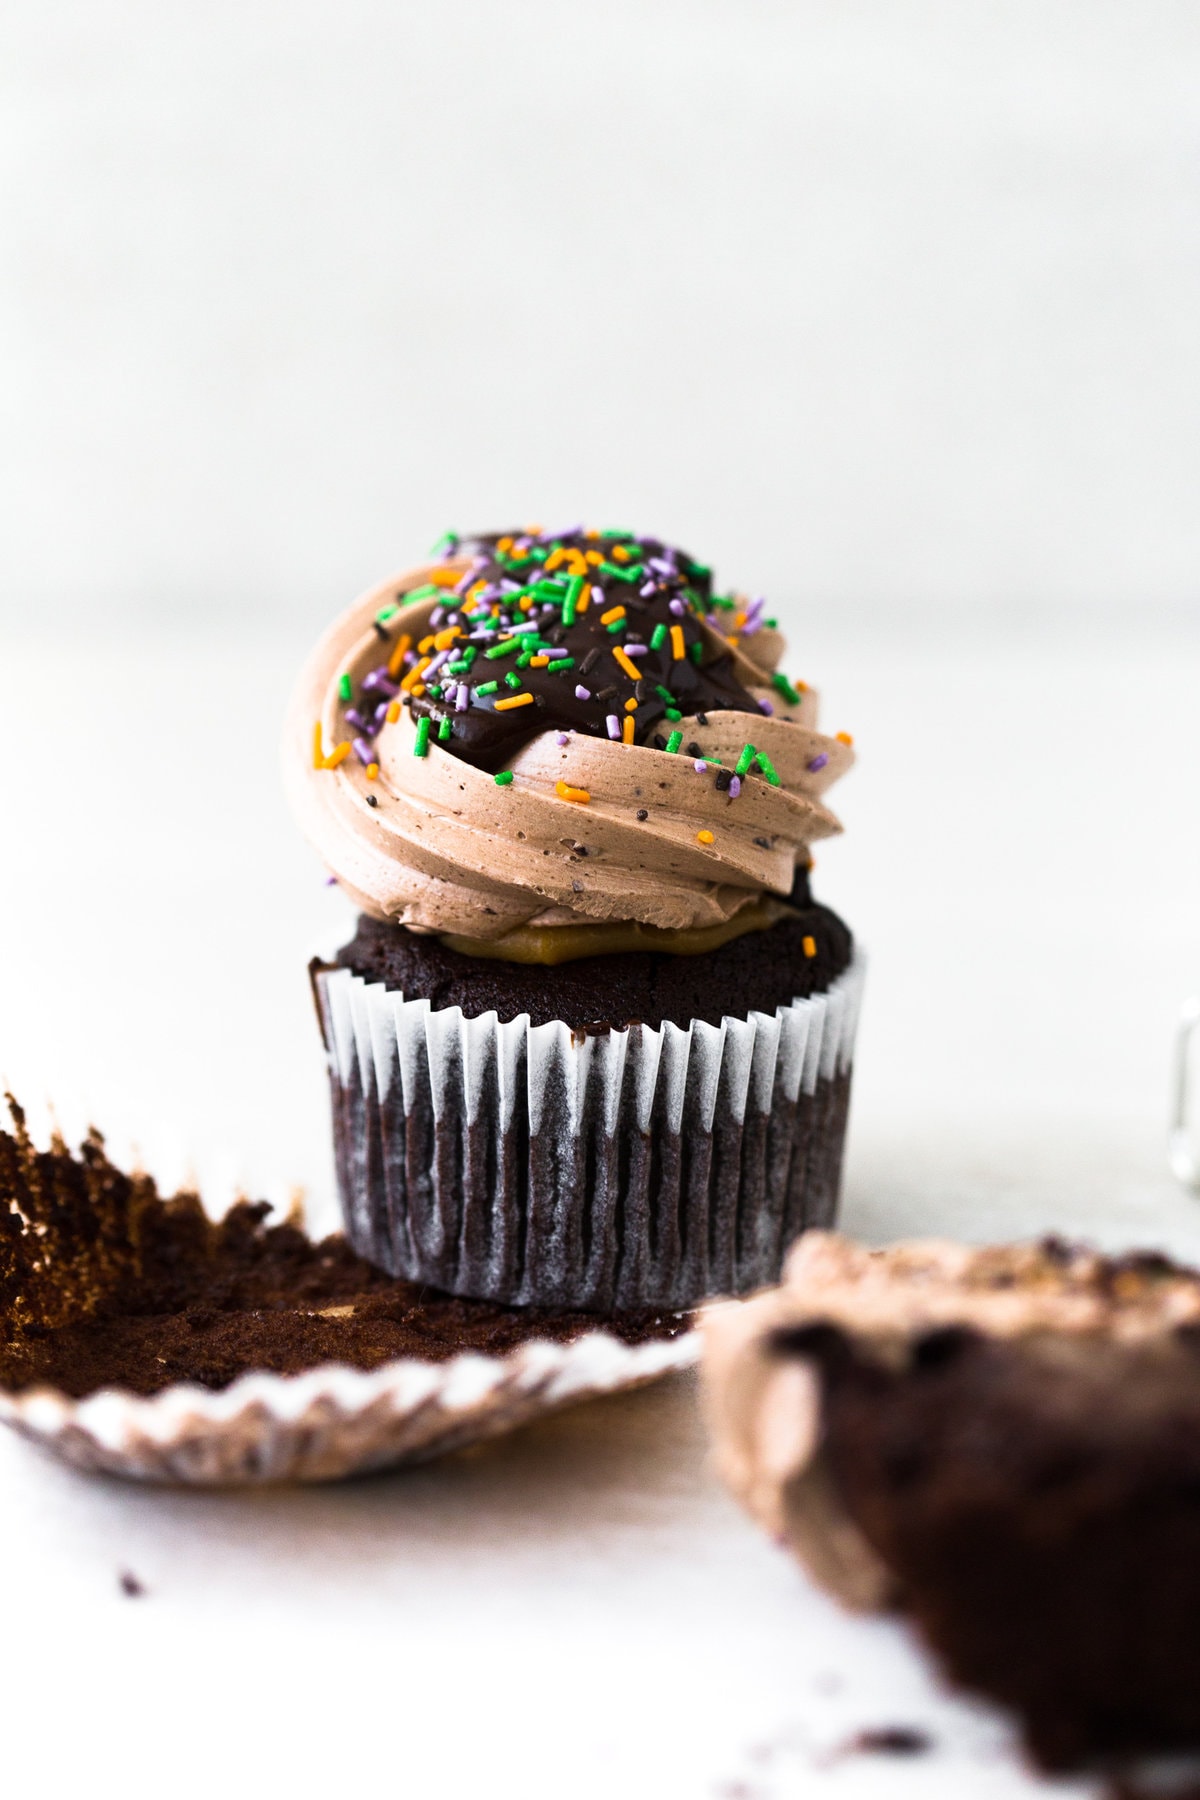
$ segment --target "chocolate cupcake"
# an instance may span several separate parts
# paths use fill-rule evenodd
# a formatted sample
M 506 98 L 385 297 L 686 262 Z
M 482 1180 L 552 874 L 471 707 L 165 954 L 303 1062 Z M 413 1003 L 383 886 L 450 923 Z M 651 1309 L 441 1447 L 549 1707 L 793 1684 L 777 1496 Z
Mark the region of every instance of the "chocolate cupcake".
M 716 1292 L 743 1292 L 776 1278 L 786 1246 L 806 1225 L 830 1223 L 836 1207 L 861 969 L 847 927 L 809 895 L 810 844 L 840 829 L 821 796 L 853 760 L 849 737 L 818 734 L 814 691 L 775 670 L 783 644 L 762 603 L 714 593 L 710 571 L 656 539 L 579 531 L 446 539 L 438 560 L 369 592 L 330 630 L 305 669 L 290 712 L 284 755 L 288 791 L 303 828 L 362 915 L 352 941 L 312 971 L 331 1075 L 337 1171 L 347 1233 L 357 1250 L 395 1275 L 506 1303 L 587 1307 L 683 1306 Z

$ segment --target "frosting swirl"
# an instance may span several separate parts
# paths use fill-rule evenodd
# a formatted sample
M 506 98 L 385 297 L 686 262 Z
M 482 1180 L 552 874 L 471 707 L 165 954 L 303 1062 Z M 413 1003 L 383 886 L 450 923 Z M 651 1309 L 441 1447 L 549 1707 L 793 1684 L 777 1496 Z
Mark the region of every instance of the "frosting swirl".
M 657 540 L 581 532 L 447 540 L 440 558 L 369 591 L 334 624 L 307 662 L 289 710 L 284 751 L 285 785 L 301 826 L 343 888 L 367 914 L 417 930 L 496 940 L 517 928 L 629 922 L 680 932 L 720 926 L 769 894 L 786 896 L 812 842 L 841 829 L 820 796 L 854 759 L 848 739 L 816 732 L 816 693 L 775 673 L 783 642 L 758 603 L 713 594 L 709 571 Z

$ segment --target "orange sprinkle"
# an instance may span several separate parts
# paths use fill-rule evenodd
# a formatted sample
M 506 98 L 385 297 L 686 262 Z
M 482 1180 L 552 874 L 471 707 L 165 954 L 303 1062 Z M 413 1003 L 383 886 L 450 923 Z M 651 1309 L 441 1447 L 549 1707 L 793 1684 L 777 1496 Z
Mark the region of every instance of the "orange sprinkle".
M 500 711 L 511 710 L 534 703 L 534 695 L 529 692 L 508 695 L 507 697 L 494 701 L 494 711 Z
M 588 563 L 593 566 L 599 566 L 604 560 L 603 556 L 599 551 L 591 550 L 585 553 L 585 558 Z M 593 533 L 588 533 L 589 537 L 597 535 Z
M 411 647 L 412 643 L 411 635 L 406 634 L 399 637 L 388 663 L 388 672 L 390 677 L 395 678 L 400 672 L 404 659 Z
M 740 611 L 735 614 L 734 624 L 735 630 L 740 632 L 746 623 L 747 615 L 745 611 Z
M 627 547 L 621 544 L 617 544 L 612 547 L 612 556 L 614 560 L 629 561 L 630 553 Z
M 401 691 L 412 691 L 419 682 L 422 674 L 429 665 L 431 658 L 424 655 L 408 673 L 401 682 Z
M 804 937 L 802 941 L 802 946 L 804 954 L 807 958 L 814 958 L 817 953 L 817 947 L 815 938 L 810 935 Z
M 548 654 L 538 654 L 531 657 L 529 666 L 536 668 L 546 666 L 550 660 Z
M 670 627 L 670 634 L 673 660 L 681 660 L 685 659 L 686 651 L 683 630 L 680 625 L 675 624 Z
M 622 605 L 615 605 L 600 615 L 600 622 L 606 626 L 626 618 L 626 608 Z
M 585 586 L 576 602 L 576 615 L 585 613 L 590 605 L 591 601 L 591 592 L 590 588 Z
M 793 684 L 794 686 L 799 692 L 804 693 L 808 691 L 808 684 L 802 680 L 796 680 Z
M 337 768 L 351 754 L 351 745 L 348 741 L 338 744 L 326 759 L 325 767 L 331 769 Z
M 619 666 L 629 679 L 636 682 L 642 677 L 636 664 L 633 660 L 621 646 L 613 646 L 612 654 Z M 602 615 L 602 622 L 607 622 L 606 617 Z
M 626 744 L 632 744 L 634 739 L 635 721 L 631 713 L 627 712 L 622 722 L 622 741 Z
M 543 565 L 544 571 L 547 575 L 558 568 L 565 558 L 565 551 L 561 547 L 554 550 Z
M 582 804 L 590 802 L 590 792 L 585 789 L 573 786 L 561 779 L 556 781 L 556 793 L 564 800 Z
M 379 764 L 373 761 L 366 766 L 365 772 L 367 780 L 375 780 L 379 772 Z
M 483 579 L 479 579 L 468 589 L 464 598 L 469 602 L 473 602 L 483 592 L 487 585 Z
M 572 548 L 568 553 L 568 572 L 572 575 L 586 575 L 588 567 L 585 557 L 578 549 Z
M 519 610 L 526 613 L 530 612 L 536 602 L 532 595 L 525 595 L 518 603 Z
M 386 714 L 386 719 L 389 724 L 394 724 L 398 722 L 402 710 L 399 702 L 394 700 L 389 703 Z
M 429 578 L 432 584 L 440 586 L 456 586 L 462 577 L 462 568 L 440 568 L 433 571 Z
M 326 759 L 323 747 L 322 728 L 319 720 L 314 724 L 313 745 L 313 769 L 318 770 L 326 767 Z
M 460 628 L 456 626 L 452 626 L 439 631 L 434 638 L 434 647 L 439 651 L 449 649 L 462 634 Z
M 854 741 L 853 736 L 845 732 L 838 732 L 836 735 L 837 740 L 847 746 L 852 746 Z
M 714 841 L 714 834 L 709 830 L 700 830 L 696 835 L 699 843 L 706 846 L 711 845 Z
M 429 634 L 420 641 L 418 645 L 418 649 L 419 653 L 424 654 L 432 651 L 436 641 L 434 634 Z
M 506 554 L 512 549 L 513 540 L 511 535 L 505 535 L 498 540 L 496 548 L 499 553 Z
M 636 711 L 638 703 L 636 698 L 630 698 L 625 703 L 625 711 L 631 713 Z
M 419 680 L 410 691 L 414 699 L 419 699 L 426 693 L 426 684 Z

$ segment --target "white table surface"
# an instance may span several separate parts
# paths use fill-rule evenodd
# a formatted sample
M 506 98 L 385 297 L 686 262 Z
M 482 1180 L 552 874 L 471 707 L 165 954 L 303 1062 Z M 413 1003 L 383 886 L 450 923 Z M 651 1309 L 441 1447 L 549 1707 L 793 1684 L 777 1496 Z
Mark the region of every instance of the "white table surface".
M 74 1475 L 8 1435 L 0 1439 L 0 1673 L 7 1770 L 45 1792 L 369 1792 L 387 1794 L 771 1800 L 819 1794 L 944 1797 L 1093 1793 L 1088 1783 L 1044 1785 L 1023 1770 L 1001 1716 L 945 1693 L 898 1623 L 848 1619 L 744 1519 L 710 1474 L 690 1377 L 631 1396 L 594 1403 L 426 1469 L 321 1490 L 207 1494 L 142 1490 Z M 857 1075 L 844 1221 L 871 1239 L 944 1230 L 979 1239 L 1055 1228 L 1200 1254 L 1200 1211 L 1163 1173 L 1168 1044 L 1177 1003 L 1200 981 L 1200 834 L 1196 827 L 1200 637 L 1121 634 L 841 639 L 827 625 L 793 664 L 825 690 L 828 726 L 855 730 L 863 764 L 836 795 L 849 835 L 819 854 L 818 891 L 847 912 L 873 957 Z M 92 1118 L 169 1181 L 194 1172 L 217 1205 L 243 1180 L 255 1193 L 303 1186 L 318 1225 L 333 1218 L 322 1065 L 302 968 L 308 943 L 340 922 L 340 905 L 281 811 L 274 742 L 285 690 L 305 644 L 287 639 L 110 641 L 98 630 L 1 645 L 0 1071 L 36 1108 L 52 1099 L 69 1134 Z M 911 1760 L 837 1753 L 853 1731 L 890 1723 L 921 1726 L 936 1748 Z M 122 1597 L 119 1570 L 139 1576 L 146 1597 Z

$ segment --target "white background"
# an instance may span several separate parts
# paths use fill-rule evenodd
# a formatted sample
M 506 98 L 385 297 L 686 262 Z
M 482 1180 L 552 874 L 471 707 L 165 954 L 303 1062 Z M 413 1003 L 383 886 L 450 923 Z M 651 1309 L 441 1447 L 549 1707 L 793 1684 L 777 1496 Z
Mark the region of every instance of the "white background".
M 339 927 L 341 906 L 283 814 L 275 765 L 281 707 L 310 638 L 358 588 L 419 555 L 446 526 L 579 518 L 663 531 L 778 605 L 796 672 L 823 688 L 828 726 L 854 731 L 862 763 L 835 796 L 848 835 L 820 851 L 817 886 L 856 926 L 872 957 L 852 1125 L 845 1222 L 873 1239 L 937 1229 L 977 1238 L 1056 1228 L 1200 1253 L 1200 1212 L 1163 1173 L 1168 1048 L 1176 1005 L 1200 980 L 1200 579 L 1196 471 L 1200 15 L 1169 4 L 439 5 L 11 3 L 0 18 L 0 856 L 0 1073 L 74 1132 L 92 1117 L 169 1179 L 195 1172 L 209 1196 L 303 1186 L 318 1224 L 333 1218 L 322 1068 L 302 967 L 314 935 Z M 844 1620 L 738 1515 L 708 1474 L 689 1382 L 577 1412 L 431 1470 L 324 1491 L 251 1497 L 140 1493 L 66 1474 L 14 1441 L 0 1444 L 0 1710 L 7 1776 L 43 1792 L 325 1792 L 781 1800 L 804 1793 L 1001 1797 L 1028 1791 L 1003 1720 L 944 1697 L 896 1625 Z M 924 1723 L 939 1747 L 910 1765 L 831 1753 L 857 1727 Z M 145 1579 L 145 1600 L 118 1595 L 119 1567 Z

